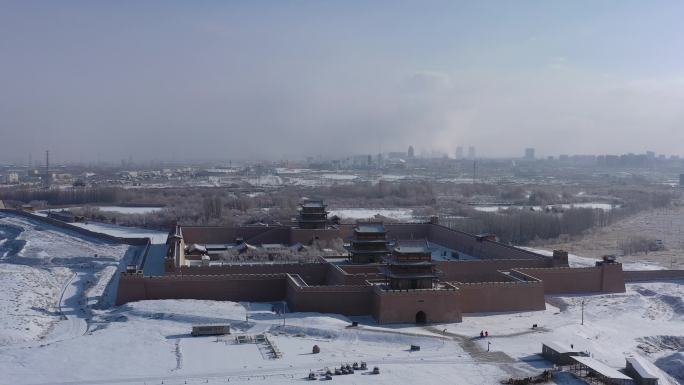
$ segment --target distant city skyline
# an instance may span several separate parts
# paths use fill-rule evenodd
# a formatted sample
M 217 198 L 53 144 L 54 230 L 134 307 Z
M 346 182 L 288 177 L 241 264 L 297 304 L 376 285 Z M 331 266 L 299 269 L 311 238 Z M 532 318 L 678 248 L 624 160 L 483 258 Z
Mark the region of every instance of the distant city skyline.
M 480 157 L 520 157 L 526 147 L 535 147 L 537 158 L 561 154 L 612 154 L 652 152 L 680 155 L 684 137 L 684 40 L 675 38 L 684 33 L 680 17 L 684 12 L 684 3 L 675 1 L 581 1 L 566 2 L 504 1 L 346 2 L 202 2 L 98 2 L 76 1 L 44 2 L 5 1 L 0 4 L 0 149 L 0 161 L 26 162 L 30 152 L 36 160 L 48 147 L 57 162 L 116 162 L 121 159 L 176 161 L 195 159 L 295 159 L 318 155 L 377 154 L 379 148 L 405 151 L 412 144 L 416 154 L 435 151 L 454 156 L 459 145 L 464 153 L 473 145 Z

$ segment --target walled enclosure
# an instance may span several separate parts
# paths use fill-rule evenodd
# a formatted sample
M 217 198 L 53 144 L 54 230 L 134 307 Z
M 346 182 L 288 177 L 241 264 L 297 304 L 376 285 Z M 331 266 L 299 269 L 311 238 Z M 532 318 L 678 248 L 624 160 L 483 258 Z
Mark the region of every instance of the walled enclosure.
M 559 264 L 559 260 L 432 224 L 386 224 L 389 239 L 423 239 L 482 259 L 438 261 L 439 282 L 436 289 L 393 291 L 376 284 L 384 280 L 381 270 L 383 264 L 339 265 L 323 261 L 319 263 L 247 264 L 232 264 L 220 266 L 172 266 L 163 277 L 144 277 L 139 274 L 122 274 L 117 304 L 144 299 L 187 298 L 241 301 L 287 301 L 290 311 L 336 313 L 351 316 L 372 314 L 379 323 L 414 322 L 459 322 L 463 313 L 541 310 L 545 308 L 544 293 L 625 291 L 621 265 L 577 269 L 552 267 Z M 332 229 L 300 229 L 282 226 L 231 228 L 178 227 L 176 232 L 185 243 L 234 243 L 238 241 L 261 243 L 310 243 L 315 240 L 346 239 L 352 234 L 353 226 L 343 225 Z M 178 248 L 183 242 L 172 241 L 171 248 Z

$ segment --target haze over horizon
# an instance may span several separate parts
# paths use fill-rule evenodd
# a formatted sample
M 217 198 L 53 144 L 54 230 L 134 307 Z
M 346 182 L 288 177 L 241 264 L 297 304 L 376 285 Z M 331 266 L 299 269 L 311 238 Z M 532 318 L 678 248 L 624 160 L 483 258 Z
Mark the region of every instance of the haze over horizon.
M 413 144 L 418 152 L 435 150 L 453 154 L 457 145 L 477 147 L 477 153 L 491 157 L 520 156 L 525 147 L 536 147 L 538 155 L 658 152 L 683 155 L 684 127 L 684 47 L 682 19 L 684 3 L 673 1 L 640 2 L 636 1 L 398 2 L 169 2 L 2 1 L 0 9 L 0 161 L 25 160 L 30 152 L 37 161 L 48 148 L 58 161 L 133 160 L 236 159 L 292 159 L 318 155 L 337 156 L 403 150 Z

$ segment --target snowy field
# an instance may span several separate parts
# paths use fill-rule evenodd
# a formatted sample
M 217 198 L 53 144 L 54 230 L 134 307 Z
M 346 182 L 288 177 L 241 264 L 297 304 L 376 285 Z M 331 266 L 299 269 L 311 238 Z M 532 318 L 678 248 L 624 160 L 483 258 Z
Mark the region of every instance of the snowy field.
M 146 229 L 134 227 L 123 226 L 112 224 L 108 224 L 96 222 L 89 222 L 87 223 L 70 223 L 72 225 L 90 230 L 96 232 L 110 235 L 118 237 L 124 237 L 141 238 L 145 237 L 150 238 L 152 243 L 159 244 L 165 243 L 169 233 L 156 230 Z
M 681 350 L 684 345 L 684 306 L 681 301 L 684 290 L 682 283 L 629 284 L 627 293 L 596 296 L 567 296 L 549 297 L 546 311 L 466 316 L 463 323 L 424 326 L 406 325 L 377 326 L 367 317 L 353 319 L 361 322 L 360 328 L 347 328 L 352 320 L 342 316 L 311 313 L 286 313 L 285 320 L 270 311 L 270 304 L 243 304 L 228 302 L 184 300 L 143 301 L 105 310 L 93 310 L 87 334 L 27 349 L 0 348 L 0 371 L 6 375 L 0 383 L 27 384 L 69 383 L 74 384 L 155 384 L 244 383 L 275 384 L 301 382 L 310 371 L 318 372 L 347 363 L 364 361 L 380 368 L 381 375 L 372 375 L 366 372 L 334 377 L 334 383 L 361 384 L 455 383 L 462 384 L 497 384 L 501 379 L 538 373 L 550 365 L 536 355 L 545 341 L 558 341 L 577 346 L 591 353 L 595 358 L 615 367 L 624 367 L 624 355 L 639 355 L 654 363 L 653 369 L 661 373 L 661 384 L 678 384 L 676 380 L 661 372 L 660 368 L 684 381 Z M 230 324 L 234 335 L 218 337 L 190 337 L 189 330 L 196 324 Z M 254 336 L 264 333 L 283 355 L 280 359 L 271 359 L 265 344 L 236 344 L 235 335 Z M 564 375 L 553 383 L 562 384 L 580 383 Z M 586 300 L 584 325 L 580 324 L 580 302 Z M 476 338 L 481 330 L 487 330 L 491 337 L 484 339 Z M 410 344 L 420 345 L 420 352 L 409 351 Z M 320 354 L 310 353 L 314 345 L 320 346 Z M 540 325 L 535 329 L 530 328 L 533 323 Z
M 60 322 L 64 313 L 90 305 L 102 306 L 111 300 L 111 294 L 107 289 L 113 274 L 135 256 L 139 248 L 126 245 L 113 245 L 94 239 L 87 239 L 73 233 L 21 217 L 0 214 L 0 346 L 31 341 L 58 338 L 74 326 L 72 322 Z M 61 323 L 66 323 L 67 328 L 61 327 Z

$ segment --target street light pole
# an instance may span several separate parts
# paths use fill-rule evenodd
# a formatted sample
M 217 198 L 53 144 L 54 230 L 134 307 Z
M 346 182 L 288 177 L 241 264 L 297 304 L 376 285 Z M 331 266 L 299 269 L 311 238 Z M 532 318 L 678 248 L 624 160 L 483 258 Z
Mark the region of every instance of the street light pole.
M 584 310 L 585 300 L 583 299 L 581 303 L 581 325 L 584 325 Z

